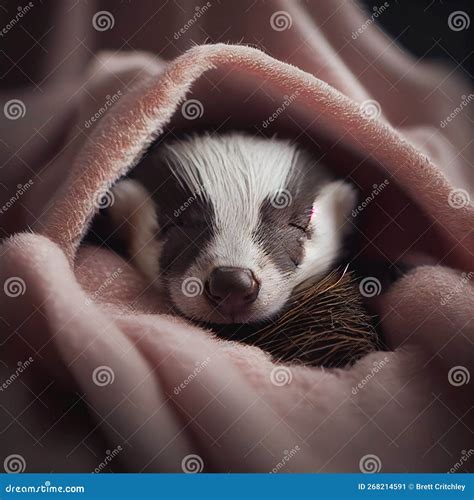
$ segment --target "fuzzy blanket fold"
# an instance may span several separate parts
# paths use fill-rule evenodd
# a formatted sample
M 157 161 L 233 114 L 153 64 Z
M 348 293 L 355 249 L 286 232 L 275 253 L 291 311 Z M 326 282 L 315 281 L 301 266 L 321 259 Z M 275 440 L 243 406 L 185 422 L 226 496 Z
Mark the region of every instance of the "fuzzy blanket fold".
M 92 471 L 114 451 L 108 466 L 117 471 L 298 471 L 353 472 L 373 467 L 384 472 L 443 472 L 452 468 L 471 437 L 474 311 L 474 215 L 466 116 L 460 116 L 444 129 L 439 124 L 466 90 L 440 69 L 417 65 L 372 26 L 348 46 L 342 42 L 365 17 L 353 3 L 334 9 L 327 26 L 322 21 L 331 2 L 309 8 L 289 2 L 270 2 L 261 10 L 262 36 L 272 57 L 252 47 L 222 44 L 198 45 L 167 63 L 145 52 L 101 53 L 89 67 L 55 131 L 41 160 L 16 169 L 7 163 L 0 178 L 5 190 L 0 225 L 8 236 L 0 250 L 1 318 L 0 401 L 0 460 L 15 453 L 23 457 L 27 471 Z M 290 136 L 310 145 L 337 174 L 350 178 L 361 190 L 361 203 L 357 210 L 358 252 L 366 258 L 415 263 L 420 266 L 368 301 L 380 316 L 382 328 L 392 351 L 368 355 L 349 370 L 277 366 L 260 349 L 215 339 L 209 333 L 171 316 L 160 297 L 125 260 L 105 249 L 82 244 L 93 216 L 106 200 L 109 187 L 132 168 L 155 139 L 184 131 L 208 129 L 223 130 L 234 128 Z M 290 29 L 275 31 L 267 20 L 282 9 L 292 18 Z M 5 140 L 15 148 L 12 130 L 29 127 L 28 114 L 22 120 L 2 121 L 11 130 Z M 306 50 L 295 51 L 301 39 L 307 40 Z M 36 102 L 23 98 L 32 113 Z M 17 131 L 26 147 L 25 131 Z M 2 106 L 13 96 L 2 95 Z

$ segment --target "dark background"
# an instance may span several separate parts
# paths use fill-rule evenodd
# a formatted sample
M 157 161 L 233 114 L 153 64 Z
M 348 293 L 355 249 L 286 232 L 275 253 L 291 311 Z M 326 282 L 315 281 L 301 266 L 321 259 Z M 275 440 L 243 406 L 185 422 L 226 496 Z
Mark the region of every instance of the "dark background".
M 0 86 L 5 89 L 39 84 L 47 75 L 50 80 L 80 71 L 87 64 L 89 47 L 83 47 L 82 54 L 74 51 L 75 47 L 57 47 L 56 38 L 63 43 L 65 38 L 62 34 L 67 33 L 72 42 L 82 38 L 82 27 L 72 23 L 82 10 L 90 10 L 92 14 L 99 8 L 109 9 L 116 13 L 122 11 L 125 19 L 140 18 L 140 11 L 146 12 L 150 1 L 155 10 L 162 4 L 179 12 L 186 3 L 182 0 L 120 0 L 95 2 L 90 0 L 35 0 L 32 11 L 0 41 Z M 442 60 L 458 69 L 465 78 L 472 78 L 473 70 L 472 43 L 471 39 L 474 22 L 473 0 L 426 0 L 389 0 L 389 9 L 378 17 L 378 23 L 402 45 L 419 58 Z M 469 29 L 457 32 L 450 29 L 447 23 L 449 14 L 457 9 L 467 12 L 472 22 Z M 24 6 L 29 2 L 20 3 L 16 0 L 8 0 L 0 2 L 0 28 L 8 23 L 16 13 L 19 5 Z M 59 49 L 74 55 L 64 60 L 59 70 L 55 70 L 53 63 L 48 69 L 48 61 L 55 61 L 54 52 Z M 123 50 L 142 49 L 139 35 L 127 43 Z M 369 14 L 375 6 L 381 7 L 384 1 L 362 0 Z M 116 48 L 116 41 L 109 41 L 104 33 L 102 48 Z M 154 25 L 159 19 L 159 14 L 149 25 Z M 231 0 L 213 0 L 220 4 Z M 196 0 L 196 6 L 206 2 Z M 44 68 L 51 71 L 49 77 Z M 327 0 L 305 0 L 309 2 Z M 57 59 L 63 59 L 62 54 Z
M 390 11 L 378 17 L 378 24 L 394 38 L 398 37 L 398 43 L 420 58 L 427 58 L 444 61 L 461 70 L 465 77 L 472 80 L 473 68 L 472 34 L 474 18 L 474 0 L 456 0 L 452 1 L 440 0 L 423 1 L 419 0 L 389 0 Z M 468 29 L 456 32 L 450 29 L 447 22 L 450 13 L 458 10 L 468 13 L 471 23 Z M 370 12 L 374 5 L 381 5 L 384 3 L 367 0 L 361 2 Z

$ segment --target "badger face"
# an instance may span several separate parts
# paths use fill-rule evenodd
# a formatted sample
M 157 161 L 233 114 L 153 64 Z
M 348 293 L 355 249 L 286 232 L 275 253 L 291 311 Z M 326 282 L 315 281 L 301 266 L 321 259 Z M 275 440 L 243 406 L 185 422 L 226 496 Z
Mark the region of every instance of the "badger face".
M 136 198 L 130 226 L 133 230 L 130 251 L 134 262 L 156 284 L 164 288 L 172 303 L 182 314 L 191 319 L 215 323 L 249 323 L 268 320 L 282 309 L 294 288 L 307 280 L 322 277 L 333 265 L 340 253 L 344 235 L 347 229 L 346 218 L 355 205 L 355 191 L 350 185 L 341 181 L 330 181 L 327 172 L 305 152 L 288 142 L 271 139 L 259 139 L 235 133 L 221 136 L 197 136 L 162 146 L 144 159 L 134 172 L 135 181 L 124 181 L 116 187 L 116 199 Z

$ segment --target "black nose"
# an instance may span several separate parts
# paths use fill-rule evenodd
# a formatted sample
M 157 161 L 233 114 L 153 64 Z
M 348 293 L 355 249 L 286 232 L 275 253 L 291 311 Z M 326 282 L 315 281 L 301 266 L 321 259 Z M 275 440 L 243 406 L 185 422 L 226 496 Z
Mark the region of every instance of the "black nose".
M 207 294 L 211 301 L 223 308 L 226 313 L 234 313 L 244 308 L 255 301 L 259 292 L 259 285 L 250 269 L 231 267 L 218 267 L 212 271 L 206 284 L 206 288 Z

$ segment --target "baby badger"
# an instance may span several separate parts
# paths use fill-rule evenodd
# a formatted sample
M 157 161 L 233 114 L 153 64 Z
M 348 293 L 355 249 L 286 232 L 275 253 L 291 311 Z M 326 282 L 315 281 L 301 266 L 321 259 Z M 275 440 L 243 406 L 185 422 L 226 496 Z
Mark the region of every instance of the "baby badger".
M 356 204 L 356 193 L 351 184 L 332 179 L 327 170 L 305 151 L 288 141 L 253 137 L 238 133 L 193 136 L 160 145 L 149 153 L 132 172 L 131 177 L 121 181 L 113 188 L 114 203 L 108 210 L 109 220 L 117 227 L 121 227 L 131 260 L 154 284 L 162 288 L 175 308 L 183 315 L 193 320 L 214 323 L 254 323 L 271 319 L 284 307 L 294 289 L 324 276 L 340 257 L 349 224 L 345 219 Z

